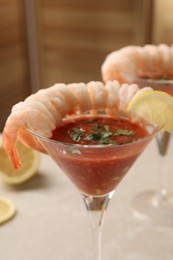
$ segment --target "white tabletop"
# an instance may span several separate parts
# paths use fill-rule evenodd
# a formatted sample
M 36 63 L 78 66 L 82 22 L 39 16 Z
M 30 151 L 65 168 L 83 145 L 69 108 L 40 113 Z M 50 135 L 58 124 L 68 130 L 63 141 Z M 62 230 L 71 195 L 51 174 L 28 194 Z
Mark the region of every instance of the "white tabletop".
M 0 181 L 0 195 L 7 197 L 15 203 L 17 208 L 17 214 L 12 220 L 0 226 L 0 260 L 87 260 L 92 259 L 92 238 L 87 213 L 80 195 L 76 189 L 56 165 L 50 157 L 42 155 L 38 174 L 27 182 L 19 186 L 8 186 Z M 103 260 L 173 260 L 173 226 L 166 226 L 135 218 L 132 212 L 131 203 L 134 196 L 140 192 L 158 187 L 158 172 L 159 168 L 157 150 L 155 139 L 140 157 L 121 183 L 120 183 L 110 204 L 105 218 L 103 232 Z M 173 188 L 173 167 L 171 154 L 170 150 L 167 159 L 167 164 L 169 189 Z

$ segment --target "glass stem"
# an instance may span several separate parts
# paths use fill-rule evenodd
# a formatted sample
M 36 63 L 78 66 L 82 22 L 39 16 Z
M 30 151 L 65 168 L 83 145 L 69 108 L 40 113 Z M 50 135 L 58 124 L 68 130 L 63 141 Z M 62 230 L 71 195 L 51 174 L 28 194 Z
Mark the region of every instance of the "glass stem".
M 166 132 L 159 132 L 156 137 L 156 139 L 159 151 L 160 157 L 160 172 L 159 189 L 159 197 L 161 200 L 166 198 L 167 194 L 166 183 L 165 164 L 165 157 L 168 149 L 170 136 L 170 133 Z
M 163 132 L 161 131 L 157 134 L 156 139 L 159 151 L 159 153 L 163 156 L 165 156 L 167 152 L 169 143 L 170 135 L 171 134 L 167 132 Z
M 110 200 L 112 197 L 114 192 L 112 192 L 108 194 L 107 195 L 95 197 L 91 196 L 83 195 L 83 199 L 89 216 L 90 224 L 92 230 L 93 236 L 94 256 L 93 260 L 101 260 L 102 258 L 101 250 L 102 246 L 102 229 L 104 216 Z
M 165 163 L 165 157 L 162 155 L 160 159 L 160 173 L 159 188 L 159 195 L 160 199 L 162 199 L 166 198 L 167 194 L 166 181 Z

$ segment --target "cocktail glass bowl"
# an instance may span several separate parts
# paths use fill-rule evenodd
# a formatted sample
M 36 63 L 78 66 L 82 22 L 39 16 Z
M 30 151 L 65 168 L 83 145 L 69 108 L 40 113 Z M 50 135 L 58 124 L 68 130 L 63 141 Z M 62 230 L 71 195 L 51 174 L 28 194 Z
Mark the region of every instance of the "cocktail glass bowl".
M 121 145 L 112 144 L 110 145 L 84 145 L 67 143 L 61 142 L 46 138 L 37 132 L 35 132 L 31 129 L 28 129 L 33 136 L 44 148 L 62 170 L 76 187 L 82 196 L 84 202 L 89 216 L 91 228 L 93 232 L 94 243 L 94 260 L 101 260 L 101 237 L 104 214 L 113 195 L 116 187 L 135 161 L 159 130 L 159 128 L 146 122 L 146 121 L 134 114 L 118 112 L 115 118 L 121 118 L 135 122 L 145 128 L 148 132 L 147 136 L 139 140 L 134 140 L 133 142 Z M 106 111 L 102 111 L 100 116 L 108 117 Z M 92 113 L 86 113 L 85 116 L 92 119 Z M 82 116 L 77 114 L 67 118 L 74 118 Z
M 135 215 L 146 218 L 156 223 L 165 224 L 173 224 L 173 194 L 168 192 L 166 183 L 167 179 L 167 175 L 165 171 L 165 160 L 168 154 L 168 150 L 172 135 L 169 133 L 164 131 L 160 131 L 156 136 L 157 147 L 159 155 L 159 182 L 158 186 L 155 190 L 143 192 L 143 193 L 136 195 L 133 201 L 133 207 Z M 163 91 L 173 96 L 173 80 L 163 79 L 150 79 L 138 78 L 131 75 L 123 75 L 128 83 L 136 83 L 141 88 L 147 87 L 151 87 L 155 90 Z

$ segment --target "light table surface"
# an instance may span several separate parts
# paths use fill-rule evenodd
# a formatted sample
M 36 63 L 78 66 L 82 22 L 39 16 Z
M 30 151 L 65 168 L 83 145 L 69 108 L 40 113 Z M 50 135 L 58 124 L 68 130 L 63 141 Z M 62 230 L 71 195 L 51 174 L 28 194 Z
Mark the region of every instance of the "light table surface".
M 17 210 L 16 216 L 10 221 L 0 226 L 0 260 L 88 260 L 92 259 L 92 237 L 87 213 L 82 200 L 78 192 L 49 156 L 42 155 L 38 174 L 24 184 L 17 186 L 8 186 L 0 181 L 0 195 L 9 198 L 16 204 Z M 173 260 L 173 226 L 168 226 L 160 225 L 144 220 L 138 219 L 133 215 L 131 203 L 134 196 L 140 192 L 158 187 L 159 158 L 155 141 L 154 139 L 146 150 L 140 157 L 132 168 L 119 185 L 116 190 L 105 217 L 103 232 L 103 260 Z M 170 149 L 166 164 L 168 175 L 168 188 L 173 190 L 173 151 Z

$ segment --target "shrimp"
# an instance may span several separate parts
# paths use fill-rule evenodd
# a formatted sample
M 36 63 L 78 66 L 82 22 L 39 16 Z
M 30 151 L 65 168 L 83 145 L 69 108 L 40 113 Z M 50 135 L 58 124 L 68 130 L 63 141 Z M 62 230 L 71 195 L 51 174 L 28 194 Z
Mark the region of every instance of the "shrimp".
M 173 76 L 173 45 L 171 45 L 170 50 L 170 60 L 169 69 L 168 72 L 169 70 L 169 74 Z
M 17 139 L 21 140 L 25 145 L 30 147 L 43 153 L 47 153 L 46 151 L 27 129 L 34 131 L 48 138 L 51 138 L 53 130 L 58 126 L 62 125 L 64 119 L 74 113 L 78 114 L 89 111 L 94 115 L 98 109 L 105 109 L 109 115 L 116 114 L 117 110 L 125 110 L 132 99 L 138 92 L 141 89 L 135 84 L 121 84 L 117 81 L 109 81 L 105 84 L 98 81 L 91 81 L 86 84 L 84 83 L 71 83 L 67 85 L 60 83 L 54 85 L 46 89 L 42 89 L 26 98 L 25 100 L 20 102 L 13 106 L 10 114 L 6 121 L 3 132 L 3 146 L 7 153 L 11 161 L 16 169 L 20 167 L 20 160 L 18 152 L 16 148 L 16 143 Z
M 97 82 L 93 81 L 92 81 L 88 83 L 87 82 L 87 87 L 90 97 L 90 98 L 92 102 L 92 106 L 94 109 L 105 108 L 107 105 L 107 95 L 106 90 L 103 83 L 98 81 Z
M 161 59 L 161 64 L 159 65 L 161 65 L 164 72 L 167 72 L 169 70 L 170 66 L 171 59 L 170 50 L 169 46 L 168 46 L 165 44 L 160 44 L 159 46 L 158 44 L 158 49 L 159 55 Z
M 120 52 L 116 51 L 111 53 L 106 57 L 106 58 L 103 64 L 102 65 L 101 70 L 104 83 L 105 82 L 107 82 L 109 80 L 117 80 L 121 83 L 125 82 L 124 81 L 124 76 L 127 75 L 137 75 L 137 70 L 135 65 L 132 60 L 130 60 L 127 56 Z
M 141 76 L 154 77 L 165 75 L 173 75 L 173 46 L 170 47 L 165 44 L 154 45 L 150 44 L 147 44 L 142 47 L 140 46 L 130 46 L 124 47 L 119 50 L 114 51 L 107 55 L 101 67 L 101 72 L 104 83 L 110 80 L 117 80 L 121 83 L 129 82 L 130 83 L 134 82 L 134 80 L 141 77 Z
M 134 100 L 135 98 L 136 100 L 136 97 L 146 92 L 153 91 L 153 88 L 149 87 L 146 87 L 142 88 L 137 91 L 136 92 L 131 98 L 130 101 Z
M 46 152 L 34 139 L 31 134 L 27 133 L 27 128 L 28 128 L 41 134 L 48 138 L 51 137 L 52 132 L 56 127 L 58 125 L 62 124 L 62 119 L 66 114 L 72 110 L 77 101 L 72 91 L 69 90 L 65 84 L 57 84 L 44 91 L 38 91 L 37 93 L 30 96 L 24 101 L 17 104 L 13 106 L 11 113 L 7 119 L 3 132 L 3 146 L 7 153 L 15 168 L 20 168 L 20 163 L 19 156 L 15 146 L 18 137 L 24 144 L 25 144 L 37 150 L 42 152 Z M 45 98 L 41 98 L 44 96 L 41 94 L 45 94 Z M 56 114 L 54 113 L 56 108 Z
M 143 47 L 137 46 L 125 46 L 127 47 L 123 47 L 121 50 L 122 55 L 125 55 L 135 66 L 135 68 L 141 68 L 145 69 L 147 58 L 142 48 Z M 137 69 L 136 72 L 137 74 Z
M 73 92 L 76 97 L 76 98 L 78 102 L 78 108 L 80 112 L 81 113 L 85 111 L 90 110 L 92 107 L 92 103 L 87 89 L 86 84 L 85 84 L 81 82 L 82 83 L 72 83 L 68 84 L 68 86 Z
M 133 95 L 134 97 L 137 91 L 138 93 L 139 89 L 139 88 L 137 84 L 131 84 L 130 88 L 129 89 L 129 84 L 125 83 L 123 83 L 119 91 L 119 100 L 121 100 L 121 103 L 120 101 L 118 108 L 119 106 L 119 110 L 126 110 L 127 104 L 129 104 L 133 97 Z

